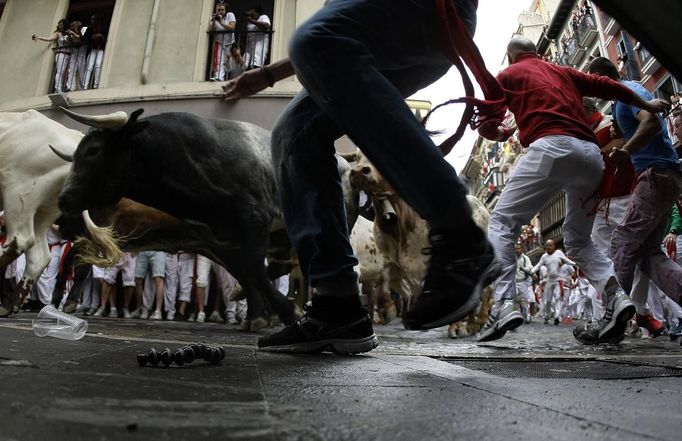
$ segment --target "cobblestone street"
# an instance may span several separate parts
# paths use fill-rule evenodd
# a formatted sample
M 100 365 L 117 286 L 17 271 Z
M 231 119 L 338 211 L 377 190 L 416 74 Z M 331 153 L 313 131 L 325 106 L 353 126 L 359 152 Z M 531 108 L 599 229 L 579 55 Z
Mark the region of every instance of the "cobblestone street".
M 675 439 L 680 432 L 679 398 L 682 387 L 682 348 L 665 337 L 650 339 L 628 338 L 618 347 L 584 347 L 573 340 L 570 326 L 530 324 L 492 344 L 479 345 L 471 338 L 449 340 L 445 328 L 422 333 L 405 331 L 398 324 L 375 327 L 381 341 L 377 350 L 363 356 L 296 356 L 261 353 L 254 350 L 258 335 L 241 333 L 225 325 L 131 320 L 89 319 L 89 333 L 79 342 L 36 337 L 30 329 L 31 313 L 0 322 L 0 368 L 5 382 L 0 397 L 4 416 L 0 440 L 142 439 L 179 440 L 216 436 L 220 439 L 277 440 L 410 440 L 414 439 L 473 440 L 560 440 L 591 439 L 608 440 Z M 182 367 L 138 367 L 134 356 L 151 348 L 174 348 L 197 341 L 223 345 L 228 355 L 219 366 L 198 362 Z

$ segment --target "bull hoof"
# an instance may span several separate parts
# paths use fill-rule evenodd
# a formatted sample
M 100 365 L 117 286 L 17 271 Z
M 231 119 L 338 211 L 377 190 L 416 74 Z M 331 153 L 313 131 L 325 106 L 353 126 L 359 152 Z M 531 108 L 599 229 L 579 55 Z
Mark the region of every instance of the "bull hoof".
M 278 315 L 271 315 L 269 318 L 268 323 L 268 327 L 273 327 L 277 326 L 281 324 L 281 321 Z
M 77 301 L 66 301 L 68 302 L 64 305 L 63 312 L 64 312 L 68 314 L 73 314 L 76 310 L 78 303 Z
M 8 307 L 0 306 L 0 318 L 3 318 L 8 317 L 13 313 L 13 309 L 10 307 Z
M 258 317 L 250 321 L 249 326 L 250 333 L 251 332 L 256 332 L 261 329 L 266 328 L 268 325 L 268 320 L 262 317 Z

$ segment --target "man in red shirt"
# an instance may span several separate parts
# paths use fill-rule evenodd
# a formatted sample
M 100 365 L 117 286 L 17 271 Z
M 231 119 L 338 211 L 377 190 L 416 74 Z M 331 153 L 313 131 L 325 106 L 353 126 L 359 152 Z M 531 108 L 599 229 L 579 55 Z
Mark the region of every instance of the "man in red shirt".
M 528 147 L 528 151 L 515 168 L 490 218 L 488 236 L 503 267 L 503 271 L 495 286 L 495 304 L 490 314 L 491 318 L 482 331 L 479 340 L 493 340 L 501 337 L 509 330 L 521 325 L 520 314 L 509 305 L 516 291 L 514 279 L 516 267 L 514 245 L 521 228 L 558 192 L 564 191 L 566 195 L 566 215 L 563 228 L 566 252 L 576 261 L 594 287 L 605 295 L 606 313 L 600 325 L 599 338 L 594 343 L 621 341 L 628 321 L 634 315 L 635 309 L 627 294 L 621 289 L 616 279 L 612 262 L 600 252 L 590 238 L 594 217 L 589 214 L 595 205 L 593 200 L 603 174 L 604 164 L 596 139 L 583 109 L 582 96 L 620 100 L 655 113 L 667 109 L 667 102 L 660 100 L 644 101 L 626 87 L 613 80 L 583 73 L 572 68 L 550 64 L 539 58 L 534 43 L 526 38 L 515 38 L 508 44 L 507 51 L 510 66 L 496 77 L 506 91 L 508 107 L 514 114 L 521 144 Z M 480 126 L 479 133 L 488 139 L 503 141 L 510 135 L 511 129 L 492 123 Z

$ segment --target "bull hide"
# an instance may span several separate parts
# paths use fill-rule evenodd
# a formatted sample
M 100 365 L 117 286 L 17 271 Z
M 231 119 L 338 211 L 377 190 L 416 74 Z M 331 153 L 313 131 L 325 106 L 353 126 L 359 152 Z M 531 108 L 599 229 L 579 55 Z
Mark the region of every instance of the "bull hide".
M 400 294 L 403 303 L 401 309 L 410 307 L 416 300 L 422 290 L 422 281 L 425 276 L 429 258 L 421 251 L 429 246 L 427 222 L 418 215 L 407 203 L 397 196 L 391 187 L 364 155 L 357 153 L 354 157 L 353 169 L 351 173 L 351 181 L 355 187 L 367 193 L 372 201 L 376 214 L 373 230 L 377 248 L 385 260 L 389 278 L 388 287 Z M 474 215 L 473 219 L 482 230 L 487 231 L 489 214 L 482 203 L 472 196 L 466 196 Z
M 1 204 L 4 210 L 7 238 L 0 251 L 0 268 L 5 266 L 22 254 L 26 254 L 26 268 L 23 276 L 15 290 L 0 308 L 0 317 L 8 316 L 29 291 L 51 259 L 47 239 L 47 231 L 59 216 L 57 197 L 68 174 L 70 166 L 52 153 L 48 146 L 48 142 L 58 147 L 67 154 L 72 154 L 83 136 L 80 132 L 69 129 L 33 110 L 20 113 L 0 113 L 0 180 Z

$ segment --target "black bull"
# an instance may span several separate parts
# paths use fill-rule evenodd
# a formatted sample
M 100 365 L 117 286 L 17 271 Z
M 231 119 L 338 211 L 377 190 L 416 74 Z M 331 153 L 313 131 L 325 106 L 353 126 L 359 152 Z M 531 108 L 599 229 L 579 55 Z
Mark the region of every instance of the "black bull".
M 295 319 L 293 306 L 273 286 L 267 277 L 264 263 L 272 223 L 280 215 L 273 171 L 270 161 L 270 132 L 249 123 L 200 118 L 187 113 L 168 113 L 137 120 L 141 110 L 112 124 L 106 117 L 91 118 L 70 113 L 72 117 L 87 124 L 99 126 L 84 137 L 73 156 L 73 167 L 59 198 L 59 207 L 65 215 L 76 215 L 82 211 L 110 206 L 125 197 L 160 210 L 194 227 L 190 229 L 174 228 L 172 234 L 150 242 L 155 249 L 171 251 L 179 249 L 199 252 L 223 265 L 240 282 L 246 293 L 249 305 L 249 320 L 260 316 L 264 310 L 263 297 L 287 325 Z

